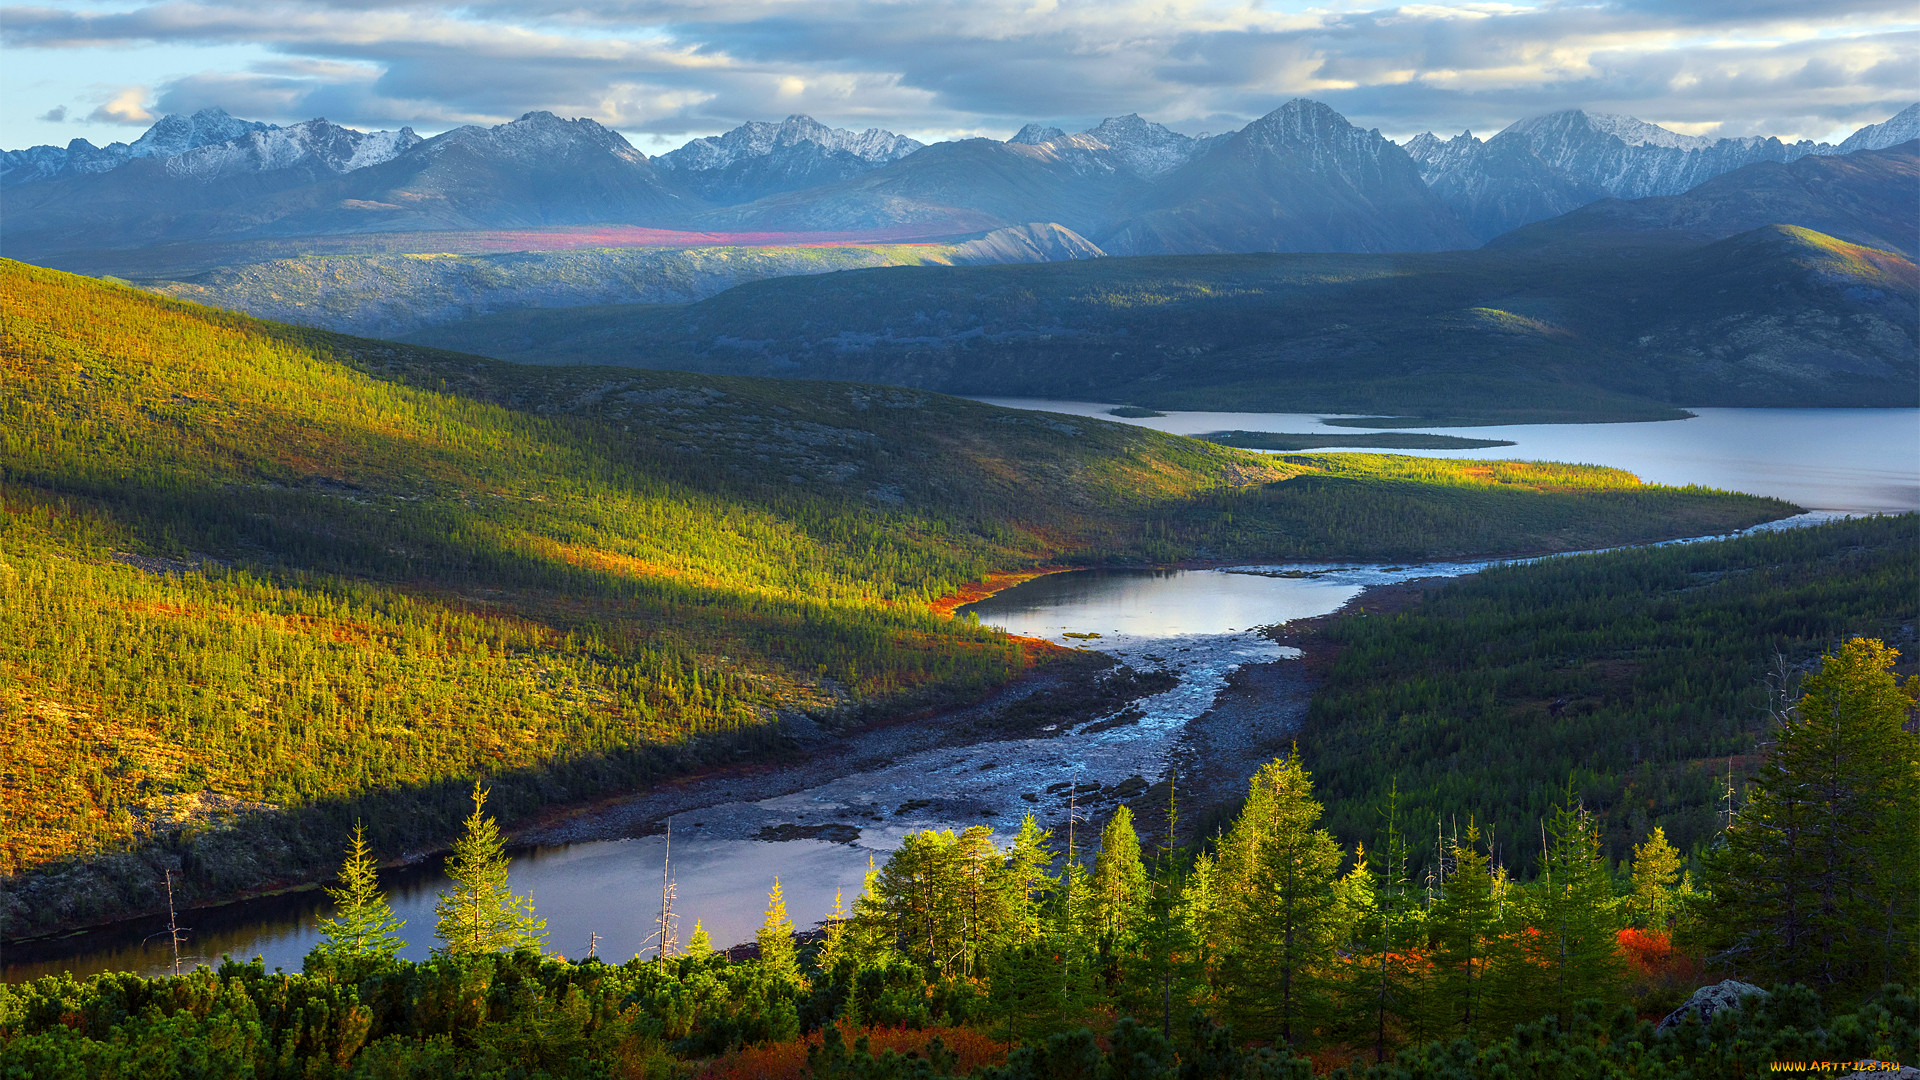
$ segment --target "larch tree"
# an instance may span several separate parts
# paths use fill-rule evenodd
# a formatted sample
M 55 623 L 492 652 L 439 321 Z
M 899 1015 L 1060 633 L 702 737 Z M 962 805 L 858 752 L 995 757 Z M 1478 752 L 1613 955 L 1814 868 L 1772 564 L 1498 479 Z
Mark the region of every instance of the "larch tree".
M 1452 865 L 1442 883 L 1428 919 L 1435 971 L 1435 1003 L 1447 1014 L 1442 1022 L 1469 1035 L 1485 1024 L 1492 957 L 1502 928 L 1490 857 L 1479 849 L 1480 833 L 1470 820 L 1464 838 L 1456 838 L 1445 851 Z
M 1131 810 L 1123 805 L 1117 809 L 1103 830 L 1089 886 L 1094 925 L 1104 937 L 1118 938 L 1129 930 L 1137 920 L 1146 889 L 1147 877 L 1141 856 L 1141 849 Z
M 405 922 L 395 917 L 379 886 L 377 865 L 365 841 L 363 824 L 357 822 L 337 886 L 324 890 L 336 907 L 333 916 L 317 924 L 323 938 L 310 954 L 310 960 L 317 959 L 349 979 L 393 959 L 405 943 L 397 936 Z
M 1632 907 L 1634 920 L 1647 930 L 1658 932 L 1667 930 L 1681 871 L 1681 855 L 1667 840 L 1663 828 L 1656 825 L 1644 842 L 1634 848 L 1631 877 L 1633 892 Z
M 1806 679 L 1799 701 L 1780 712 L 1777 738 L 1722 842 L 1704 859 L 1701 935 L 1720 958 L 1748 977 L 1854 990 L 1889 981 L 1914 981 L 1920 949 L 1920 772 L 1920 741 L 1911 728 L 1920 679 L 1898 682 L 1891 669 L 1899 654 L 1879 640 L 1853 638 Z
M 1561 803 L 1546 826 L 1548 841 L 1540 878 L 1525 891 L 1522 914 L 1530 929 L 1521 939 L 1528 970 L 1538 985 L 1525 992 L 1533 1010 L 1543 1005 L 1566 1019 L 1577 1002 L 1593 998 L 1610 1002 L 1618 997 L 1624 984 L 1624 962 L 1618 947 L 1618 933 L 1623 924 L 1609 866 L 1602 849 L 1597 820 L 1581 804 L 1570 778 Z
M 436 934 L 443 943 L 436 951 L 453 955 L 508 952 L 523 948 L 541 950 L 546 938 L 545 922 L 535 917 L 532 899 L 513 895 L 508 886 L 508 860 L 503 837 L 494 819 L 483 812 L 488 792 L 476 781 L 472 793 L 473 811 L 465 822 L 465 834 L 456 842 L 445 870 L 452 883 L 436 902 Z
M 799 967 L 797 949 L 794 940 L 794 927 L 785 910 L 783 891 L 777 875 L 773 881 L 763 922 L 756 935 L 762 973 L 770 981 L 804 989 L 805 983 Z
M 1249 1035 L 1277 1038 L 1291 1044 L 1305 1037 L 1330 1012 L 1325 971 L 1338 936 L 1340 911 L 1334 886 L 1343 855 L 1328 831 L 1315 827 L 1323 811 L 1312 795 L 1311 778 L 1295 753 L 1266 765 L 1254 779 L 1248 803 L 1223 844 L 1223 869 L 1227 854 L 1235 856 L 1229 877 L 1223 873 L 1228 926 L 1223 977 L 1229 1014 L 1236 1028 Z

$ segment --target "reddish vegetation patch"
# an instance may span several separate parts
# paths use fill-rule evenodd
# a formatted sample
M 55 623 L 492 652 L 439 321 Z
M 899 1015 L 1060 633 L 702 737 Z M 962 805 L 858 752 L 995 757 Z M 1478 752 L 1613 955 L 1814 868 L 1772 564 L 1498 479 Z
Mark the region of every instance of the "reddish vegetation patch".
M 931 1041 L 938 1038 L 947 1051 L 957 1056 L 953 1075 L 963 1075 L 980 1066 L 1004 1064 L 1008 1051 L 1007 1045 L 965 1028 L 933 1027 L 920 1030 L 866 1027 L 855 1032 L 845 1041 L 850 1048 L 863 1035 L 872 1053 L 878 1056 L 890 1050 L 903 1055 L 924 1057 Z M 741 1050 L 714 1060 L 697 1076 L 697 1080 L 800 1080 L 808 1075 L 807 1054 L 809 1047 L 821 1045 L 821 1035 Z
M 538 229 L 408 234 L 400 243 L 406 247 L 462 252 L 554 251 L 585 248 L 737 246 L 742 247 L 834 247 L 933 241 L 925 229 L 912 227 L 843 232 L 704 232 L 657 229 L 634 226 L 584 226 Z
M 1647 983 L 1672 984 L 1697 982 L 1701 973 L 1692 958 L 1673 948 L 1670 934 L 1626 928 L 1616 935 L 1619 946 L 1635 976 Z
M 929 606 L 934 613 L 952 616 L 959 607 L 981 600 L 1019 584 L 1053 573 L 1060 572 L 1066 568 L 1048 568 L 990 575 L 981 581 L 964 584 L 954 594 L 934 600 Z

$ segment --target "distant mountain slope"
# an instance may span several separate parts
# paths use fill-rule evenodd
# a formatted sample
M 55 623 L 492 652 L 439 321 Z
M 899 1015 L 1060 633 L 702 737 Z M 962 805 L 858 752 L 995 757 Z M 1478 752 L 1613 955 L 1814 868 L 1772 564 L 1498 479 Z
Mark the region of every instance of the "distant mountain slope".
M 781 231 L 846 230 L 904 226 L 923 227 L 929 236 L 974 233 L 1033 222 L 1052 221 L 1090 237 L 1109 220 L 1111 204 L 1124 192 L 1137 189 L 1143 181 L 1080 148 L 1053 143 L 1031 144 L 972 139 L 934 144 L 887 165 L 848 180 L 702 213 L 695 219 L 703 228 Z
M 494 228 L 608 222 L 669 223 L 685 216 L 685 199 L 664 188 L 648 160 L 617 134 L 589 120 L 565 121 L 542 111 L 490 129 L 466 126 L 420 142 L 409 132 L 366 135 L 317 120 L 285 129 L 252 132 L 237 141 L 205 146 L 170 159 L 142 159 L 102 174 L 58 179 L 11 188 L 0 230 L 11 254 L 26 256 L 86 247 L 128 247 L 166 241 L 404 230 Z
M 1211 141 L 1195 159 L 1158 177 L 1150 190 L 1128 203 L 1120 222 L 1092 236 L 1106 250 L 1118 254 L 1272 251 L 1419 251 L 1471 246 L 1472 239 L 1454 214 L 1427 190 L 1408 154 L 1375 131 L 1363 131 L 1323 104 L 1297 98 L 1236 133 Z
M 831 128 L 805 115 L 793 115 L 778 125 L 752 121 L 724 134 L 691 141 L 680 148 L 652 159 L 657 169 L 676 188 L 706 202 L 727 205 L 747 202 L 766 196 L 848 179 L 909 155 L 923 147 L 918 141 L 874 128 L 861 132 Z
M 1679 194 L 1735 169 L 1762 162 L 1789 163 L 1810 156 L 1882 148 L 1904 140 L 1895 135 L 1920 126 L 1920 104 L 1885 123 L 1861 129 L 1839 147 L 1805 141 L 1789 144 L 1773 138 L 1714 139 L 1682 135 L 1634 118 L 1570 110 L 1523 119 L 1484 142 L 1467 133 L 1444 141 L 1428 133 L 1407 142 L 1406 151 L 1418 162 L 1424 181 L 1464 218 L 1482 241 L 1520 226 L 1553 217 L 1606 197 L 1633 199 Z
M 452 254 L 446 252 L 333 255 L 270 259 L 208 268 L 175 277 L 122 273 L 149 291 L 281 321 L 358 334 L 388 336 L 508 310 L 631 303 L 682 303 L 701 300 L 743 283 L 767 278 L 886 266 L 1024 263 L 1102 256 L 1102 251 L 1074 232 L 1049 223 L 1001 229 L 964 242 L 944 244 L 724 245 L 661 247 L 585 247 L 563 250 Z
M 218 108 L 207 108 L 190 115 L 170 114 L 160 119 L 131 145 L 117 142 L 97 148 L 84 139 L 73 139 L 66 147 L 38 146 L 16 151 L 0 151 L 0 186 L 109 171 L 133 160 L 151 157 L 168 158 L 204 146 L 231 141 L 255 132 L 275 130 L 273 125 L 237 119 Z
M 1872 150 L 1883 149 L 1920 138 L 1920 102 L 1907 107 L 1884 123 L 1863 127 L 1841 143 L 1836 149 L 1841 153 L 1848 153 L 1860 150 Z
M 1550 248 L 1401 255 L 1267 255 L 1134 258 L 975 268 L 899 268 L 754 283 L 689 306 L 508 314 L 418 333 L 413 340 L 535 363 L 594 362 L 759 375 L 850 378 L 959 392 L 1125 401 L 1152 406 L 1424 414 L 1656 416 L 1675 405 L 1912 405 L 1920 394 L 1920 285 L 1912 261 L 1797 229 L 1767 228 L 1692 250 L 1560 255 Z
M 1489 247 L 1554 249 L 1598 245 L 1667 245 L 1719 239 L 1774 223 L 1801 226 L 1855 243 L 1920 257 L 1920 142 L 1911 141 L 1885 150 L 1864 150 L 1836 156 L 1805 156 L 1789 164 L 1758 163 L 1721 175 L 1679 195 L 1635 200 L 1605 199 L 1557 218 L 1521 228 L 1491 241 Z

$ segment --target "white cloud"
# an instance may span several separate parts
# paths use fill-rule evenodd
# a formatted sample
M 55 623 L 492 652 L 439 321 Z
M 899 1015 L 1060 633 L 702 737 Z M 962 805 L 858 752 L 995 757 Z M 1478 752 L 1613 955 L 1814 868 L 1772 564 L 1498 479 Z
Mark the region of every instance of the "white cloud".
M 157 114 L 148 109 L 145 103 L 152 96 L 147 86 L 122 87 L 100 105 L 90 112 L 87 119 L 94 122 L 128 125 L 148 125 L 158 118 Z
M 413 125 L 426 132 L 465 122 L 499 122 L 535 108 L 596 117 L 637 135 L 685 136 L 803 110 L 849 126 L 880 126 L 920 136 L 1010 131 L 1028 119 L 1078 125 L 1133 111 L 1187 130 L 1234 127 L 1296 95 L 1318 96 L 1359 123 L 1399 135 L 1426 129 L 1492 131 L 1522 116 L 1572 105 L 1660 118 L 1695 131 L 1820 136 L 1879 119 L 1920 95 L 1920 23 L 1907 0 L 1544 0 L 1538 3 L 1438 2 L 1368 8 L 1351 3 L 1280 10 L 1235 0 L 843 0 L 476 0 L 463 4 L 374 0 L 137 0 L 108 8 L 0 7 L 0 41 L 9 51 L 66 52 L 91 81 L 132 50 L 175 49 L 183 61 L 171 77 L 102 105 L 95 116 L 125 124 L 149 110 L 221 105 L 238 114 L 285 122 L 319 114 L 361 126 Z M 195 63 L 198 53 L 230 55 L 238 45 L 274 54 L 239 66 Z M 35 86 L 41 100 L 78 95 Z

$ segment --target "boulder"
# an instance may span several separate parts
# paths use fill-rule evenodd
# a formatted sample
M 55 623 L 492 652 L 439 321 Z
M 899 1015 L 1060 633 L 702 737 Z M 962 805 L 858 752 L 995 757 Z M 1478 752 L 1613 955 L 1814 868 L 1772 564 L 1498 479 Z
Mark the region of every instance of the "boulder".
M 1723 1009 L 1739 1009 L 1741 999 L 1749 995 L 1766 996 L 1767 992 L 1758 986 L 1734 980 L 1725 981 L 1696 990 L 1689 999 L 1660 1022 L 1655 1030 L 1663 1031 L 1687 1021 L 1690 1016 L 1702 1024 L 1709 1022 L 1714 1014 Z

